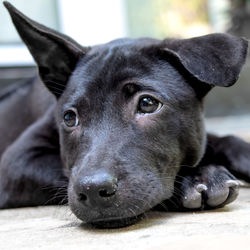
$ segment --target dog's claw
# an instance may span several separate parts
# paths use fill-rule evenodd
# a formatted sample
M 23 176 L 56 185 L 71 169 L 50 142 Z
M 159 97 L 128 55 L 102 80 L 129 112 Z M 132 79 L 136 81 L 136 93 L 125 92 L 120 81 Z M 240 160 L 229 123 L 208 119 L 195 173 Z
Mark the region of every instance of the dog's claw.
M 229 187 L 238 187 L 240 184 L 241 183 L 237 180 L 230 180 L 226 181 L 226 186 Z
M 201 202 L 201 193 L 196 191 L 195 188 L 191 194 L 191 189 L 189 195 L 183 197 L 185 198 L 182 200 L 183 204 L 183 206 L 190 209 L 194 209 L 199 207 Z
M 206 185 L 204 184 L 199 184 L 196 186 L 196 190 L 200 193 L 207 190 L 208 189 Z

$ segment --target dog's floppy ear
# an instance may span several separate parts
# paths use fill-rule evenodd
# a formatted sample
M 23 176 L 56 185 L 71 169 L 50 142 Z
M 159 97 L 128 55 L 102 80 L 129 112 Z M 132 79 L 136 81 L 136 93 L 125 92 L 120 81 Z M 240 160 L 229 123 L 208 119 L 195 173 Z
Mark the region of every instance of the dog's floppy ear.
M 55 94 L 57 98 L 62 94 L 67 82 L 79 59 L 81 57 L 89 50 L 81 46 L 70 38 L 44 26 L 28 18 L 15 8 L 9 2 L 4 2 L 5 7 L 7 8 L 11 16 L 13 22 L 19 34 L 31 53 L 38 66 L 40 76 L 42 80 L 51 92 Z
M 201 93 L 204 85 L 204 93 L 200 94 L 204 96 L 209 89 L 214 86 L 218 86 L 227 87 L 233 85 L 237 80 L 242 67 L 246 59 L 247 53 L 248 43 L 245 39 L 232 36 L 233 35 L 217 33 L 194 38 L 179 40 L 178 39 L 168 40 L 164 40 L 164 51 L 173 58 L 188 71 L 190 75 L 200 82 L 195 84 L 198 89 Z

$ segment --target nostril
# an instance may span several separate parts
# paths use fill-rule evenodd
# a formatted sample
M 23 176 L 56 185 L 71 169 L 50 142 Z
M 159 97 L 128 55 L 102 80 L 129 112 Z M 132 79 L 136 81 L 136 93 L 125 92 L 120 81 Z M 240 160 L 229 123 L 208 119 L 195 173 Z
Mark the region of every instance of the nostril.
M 85 206 L 94 206 L 101 205 L 99 206 L 109 205 L 111 202 L 111 198 L 113 198 L 114 199 L 117 193 L 118 189 L 118 180 L 112 176 L 106 173 L 98 173 L 98 174 L 91 176 L 85 176 L 81 178 L 75 183 L 74 188 L 74 192 L 76 196 L 76 199 Z
M 110 197 L 114 195 L 115 195 L 116 191 L 116 190 L 109 191 L 105 189 L 101 189 L 100 191 L 99 189 L 99 196 L 105 198 Z
M 83 193 L 79 193 L 79 197 L 78 195 L 79 199 L 79 201 L 86 201 L 87 199 L 87 195 L 86 195 Z

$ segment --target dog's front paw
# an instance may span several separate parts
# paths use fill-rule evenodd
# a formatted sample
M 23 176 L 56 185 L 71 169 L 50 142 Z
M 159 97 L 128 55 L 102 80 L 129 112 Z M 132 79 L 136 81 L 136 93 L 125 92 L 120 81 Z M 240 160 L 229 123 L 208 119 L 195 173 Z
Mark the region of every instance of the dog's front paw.
M 181 207 L 188 209 L 208 209 L 220 207 L 232 202 L 237 198 L 239 191 L 239 186 L 240 182 L 223 166 L 211 165 L 207 165 L 209 166 L 200 167 L 194 171 L 191 175 L 181 176 L 179 178 L 179 185 L 178 190 L 176 190 L 179 194 L 180 199 L 179 200 Z

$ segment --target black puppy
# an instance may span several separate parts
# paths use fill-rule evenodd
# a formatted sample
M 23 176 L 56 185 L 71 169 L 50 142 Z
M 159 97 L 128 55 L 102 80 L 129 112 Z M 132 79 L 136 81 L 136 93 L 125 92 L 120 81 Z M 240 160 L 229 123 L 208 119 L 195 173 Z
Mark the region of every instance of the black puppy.
M 68 199 L 69 205 L 76 216 L 86 222 L 92 223 L 98 226 L 115 227 L 131 224 L 145 212 L 160 203 L 164 206 L 169 203 L 174 203 L 177 209 L 198 209 L 219 207 L 233 201 L 238 195 L 238 182 L 226 167 L 250 181 L 250 145 L 234 137 L 219 138 L 205 133 L 203 122 L 203 98 L 213 86 L 227 87 L 235 83 L 246 58 L 248 41 L 225 34 L 214 34 L 185 40 L 169 39 L 162 41 L 148 38 L 138 39 L 119 39 L 106 44 L 92 47 L 82 47 L 70 38 L 43 26 L 29 19 L 5 1 L 6 6 L 21 37 L 26 44 L 37 63 L 40 77 L 44 85 L 40 83 L 38 79 L 20 86 L 8 90 L 0 96 L 1 103 L 0 112 L 2 119 L 0 126 L 1 143 L 0 148 L 0 204 L 1 208 L 63 203 Z M 68 189 L 67 193 L 57 193 L 63 188 Z

